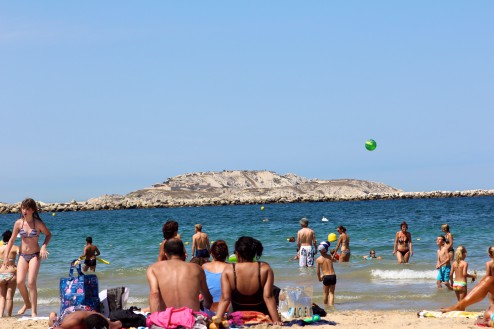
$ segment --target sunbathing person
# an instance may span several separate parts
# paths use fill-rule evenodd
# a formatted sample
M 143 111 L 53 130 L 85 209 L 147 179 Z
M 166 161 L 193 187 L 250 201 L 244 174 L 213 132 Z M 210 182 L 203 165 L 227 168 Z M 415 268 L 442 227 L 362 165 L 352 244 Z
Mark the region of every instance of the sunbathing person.
M 117 329 L 122 328 L 122 323 L 119 321 L 110 321 L 101 314 L 95 311 L 77 310 L 73 308 L 67 308 L 62 315 L 58 318 L 55 312 L 50 313 L 48 325 L 54 329 Z
M 175 237 L 166 241 L 163 248 L 167 261 L 159 261 L 149 266 L 147 270 L 147 277 L 150 288 L 149 297 L 150 312 L 164 311 L 168 307 L 172 307 L 176 308 L 187 307 L 195 311 L 200 311 L 199 293 L 203 295 L 204 301 L 204 307 L 210 308 L 212 303 L 212 297 L 208 289 L 204 270 L 197 264 L 185 262 L 185 255 L 183 242 Z
M 458 301 L 456 305 L 446 308 L 441 308 L 441 312 L 459 311 L 463 311 L 469 306 L 476 303 L 482 301 L 486 297 L 488 293 L 494 294 L 494 276 L 485 276 L 462 300 Z M 488 324 L 491 319 L 491 315 L 493 314 L 493 307 L 489 306 L 486 310 L 484 314 L 484 318 L 480 320 L 479 324 Z
M 254 261 L 255 256 L 257 260 L 262 255 L 263 247 L 261 242 L 251 237 L 239 237 L 235 244 L 235 254 L 237 259 L 237 263 L 231 264 L 233 266 L 226 266 L 221 277 L 221 285 L 222 293 L 220 301 L 218 305 L 217 314 L 221 316 L 225 313 L 230 303 L 234 311 L 257 311 L 269 315 L 274 324 L 280 325 L 282 324 L 277 310 L 275 298 L 273 294 L 274 275 L 270 265 L 264 262 Z

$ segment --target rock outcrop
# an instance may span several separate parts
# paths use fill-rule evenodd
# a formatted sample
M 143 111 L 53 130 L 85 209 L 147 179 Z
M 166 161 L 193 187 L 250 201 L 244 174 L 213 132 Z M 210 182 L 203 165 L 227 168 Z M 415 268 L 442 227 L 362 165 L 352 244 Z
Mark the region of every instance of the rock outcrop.
M 206 172 L 185 174 L 170 178 L 166 181 L 125 195 L 105 195 L 82 202 L 73 201 L 66 203 L 47 204 L 39 202 L 41 211 L 53 212 L 74 211 L 172 207 L 206 206 L 251 204 L 340 201 L 392 199 L 432 198 L 468 197 L 479 196 L 494 196 L 494 190 L 444 191 L 422 192 L 407 192 L 379 183 L 361 180 L 347 179 L 329 180 L 309 179 L 292 174 L 280 175 L 270 171 L 225 171 L 221 172 Z M 0 213 L 19 213 L 20 204 L 10 204 L 0 203 Z

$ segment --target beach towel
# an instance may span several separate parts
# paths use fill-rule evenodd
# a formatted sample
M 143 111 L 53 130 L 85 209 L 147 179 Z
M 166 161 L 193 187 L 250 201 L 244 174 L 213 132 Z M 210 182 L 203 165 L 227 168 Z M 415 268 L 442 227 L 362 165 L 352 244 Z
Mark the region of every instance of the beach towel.
M 98 285 L 98 277 L 94 274 L 85 275 L 82 271 L 80 262 L 75 263 L 78 260 L 74 260 L 71 264 L 69 271 L 69 278 L 60 278 L 60 314 L 62 314 L 65 309 L 71 306 L 84 305 L 89 306 L 93 310 L 100 312 L 100 303 Z M 77 272 L 74 276 L 74 268 Z
M 445 312 L 445 313 L 438 311 L 430 311 L 424 310 L 417 313 L 418 317 L 423 318 L 429 318 L 427 317 L 436 318 L 458 317 L 471 318 L 477 318 L 481 316 L 483 316 L 483 312 L 475 312 L 461 311 L 457 311 Z
M 207 315 L 201 312 L 195 312 L 191 309 L 186 307 L 178 308 L 169 307 L 164 311 L 156 312 L 149 314 L 146 320 L 147 327 L 153 327 L 172 329 L 179 327 L 191 328 L 200 329 L 206 329 L 209 324 L 210 320 Z
M 128 310 L 119 309 L 117 310 L 111 311 L 109 317 L 111 321 L 117 321 L 117 320 L 122 322 L 122 328 L 141 327 L 146 327 L 146 317 L 142 314 L 135 314 L 132 310 L 128 309 Z
M 228 315 L 228 321 L 231 326 L 237 326 L 235 327 L 246 325 L 250 325 L 264 323 L 272 323 L 271 318 L 263 313 L 255 311 L 236 311 Z

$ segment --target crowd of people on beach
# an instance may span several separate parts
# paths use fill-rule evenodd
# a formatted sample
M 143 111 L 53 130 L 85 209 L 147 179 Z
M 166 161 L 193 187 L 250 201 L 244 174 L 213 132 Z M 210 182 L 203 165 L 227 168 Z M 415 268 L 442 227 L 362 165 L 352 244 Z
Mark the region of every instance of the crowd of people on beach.
M 218 240 L 211 243 L 201 224 L 196 224 L 192 238 L 192 256 L 190 261 L 178 230 L 179 223 L 170 219 L 162 227 L 163 238 L 158 253 L 157 261 L 147 268 L 146 275 L 149 286 L 149 312 L 151 321 L 161 321 L 152 314 L 170 313 L 185 308 L 191 311 L 193 318 L 186 321 L 206 322 L 209 318 L 219 329 L 225 320 L 224 315 L 233 312 L 257 312 L 266 316 L 270 323 L 283 325 L 277 306 L 276 290 L 273 271 L 268 263 L 260 261 L 263 251 L 262 242 L 250 236 L 239 237 L 235 242 L 233 260 L 225 240 Z M 48 258 L 47 247 L 52 237 L 51 232 L 40 218 L 36 202 L 32 199 L 26 199 L 21 204 L 21 216 L 14 224 L 13 230 L 4 231 L 0 253 L 2 261 L 0 268 L 0 316 L 4 316 L 5 308 L 8 316 L 12 315 L 14 293 L 17 287 L 23 300 L 23 305 L 16 314 L 22 315 L 30 308 L 32 317 L 37 317 L 37 278 L 42 259 Z M 453 237 L 448 225 L 444 224 L 441 228 L 444 234 L 437 237 L 436 242 L 438 247 L 436 267 L 438 271 L 437 285 L 440 289 L 443 284 L 456 293 L 458 304 L 441 311 L 462 310 L 488 296 L 491 302 L 483 321 L 489 324 L 494 310 L 494 246 L 488 249 L 490 259 L 486 264 L 486 275 L 468 294 L 467 279 L 477 280 L 477 274 L 468 272 L 467 249 L 463 246 L 453 248 Z M 316 267 L 316 274 L 323 287 L 323 302 L 326 307 L 334 307 L 335 291 L 337 281 L 334 262 L 350 262 L 350 238 L 344 226 L 337 226 L 338 239 L 317 243 L 315 232 L 309 226 L 309 220 L 302 217 L 296 239 L 287 239 L 296 243 L 299 267 Z M 72 309 L 58 316 L 54 313 L 50 314 L 50 325 L 56 328 L 121 328 L 119 321 L 110 321 L 101 314 L 88 310 Z M 406 222 L 402 222 L 395 237 L 393 252 L 399 264 L 408 263 L 413 253 L 412 237 Z M 101 253 L 88 236 L 85 247 L 80 259 L 84 261 L 84 271 L 95 271 L 97 257 Z M 363 259 L 382 259 L 373 249 Z M 14 244 L 18 234 L 21 240 L 20 247 Z M 336 248 L 330 249 L 331 242 L 336 242 Z M 40 234 L 45 238 L 40 246 Z

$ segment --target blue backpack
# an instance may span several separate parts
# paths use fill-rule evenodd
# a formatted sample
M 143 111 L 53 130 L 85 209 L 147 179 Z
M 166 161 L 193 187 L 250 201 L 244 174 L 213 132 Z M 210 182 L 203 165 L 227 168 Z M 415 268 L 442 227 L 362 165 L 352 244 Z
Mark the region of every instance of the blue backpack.
M 100 312 L 100 304 L 98 284 L 98 277 L 94 274 L 84 274 L 81 269 L 80 261 L 74 260 L 71 264 L 68 278 L 60 278 L 60 314 L 62 314 L 65 309 L 71 306 L 78 306 L 83 305 L 88 306 L 95 311 Z M 74 269 L 78 270 L 75 277 L 74 275 Z

